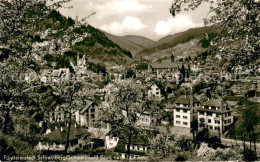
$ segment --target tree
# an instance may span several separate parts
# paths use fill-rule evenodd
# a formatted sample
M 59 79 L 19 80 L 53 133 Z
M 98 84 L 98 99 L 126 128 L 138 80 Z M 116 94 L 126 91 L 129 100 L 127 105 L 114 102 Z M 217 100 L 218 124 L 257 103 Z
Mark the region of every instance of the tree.
M 113 100 L 110 106 L 104 107 L 101 114 L 100 119 L 103 122 L 111 125 L 111 129 L 125 139 L 127 139 L 127 153 L 129 159 L 130 157 L 130 146 L 132 142 L 132 138 L 134 138 L 142 127 L 139 122 L 142 116 L 146 110 L 148 110 L 147 102 L 149 102 L 146 98 L 143 92 L 145 91 L 140 88 L 134 87 L 128 84 L 124 84 L 126 85 L 118 85 L 118 91 L 115 95 L 114 102 Z
M 170 135 L 169 136 L 170 132 L 167 132 L 158 134 L 157 135 L 155 138 L 151 139 L 151 148 L 150 155 L 152 160 L 165 158 L 170 155 L 174 152 L 174 137 Z
M 229 138 L 231 139 L 231 146 L 232 144 L 232 139 L 235 139 L 236 143 L 237 146 L 237 130 L 235 126 L 236 125 L 232 125 L 228 131 Z
M 259 109 L 259 105 L 251 105 L 253 106 L 246 107 L 246 108 L 242 113 L 242 121 L 241 126 L 245 129 L 241 129 L 244 130 L 248 135 L 250 144 L 250 148 L 249 148 L 251 151 L 252 144 L 251 144 L 253 141 L 254 145 L 254 149 L 256 153 L 256 140 L 257 134 L 256 136 L 257 128 L 260 124 Z
M 186 73 L 184 65 L 183 64 L 180 70 L 180 79 L 179 84 L 180 84 L 184 83 L 186 75 Z
M 226 43 L 235 41 L 242 38 L 244 40 L 239 44 L 239 48 L 233 46 L 225 49 L 228 53 L 235 52 L 238 63 L 243 63 L 248 58 L 253 62 L 259 57 L 260 43 L 259 37 L 260 31 L 260 24 L 258 23 L 260 16 L 259 8 L 260 6 L 260 1 L 256 0 L 231 0 L 227 1 L 201 0 L 174 0 L 170 9 L 170 13 L 174 16 L 183 10 L 186 11 L 190 10 L 194 10 L 200 6 L 201 4 L 209 2 L 210 3 L 209 12 L 209 17 L 204 19 L 205 25 L 218 24 L 218 30 L 220 30 L 218 36 L 212 41 L 212 45 L 218 42 L 226 44 Z
M 191 123 L 191 131 L 193 135 L 193 140 L 195 143 L 196 137 L 196 135 L 198 131 L 198 120 L 197 119 L 193 119 Z
M 175 59 L 173 53 L 171 56 L 171 62 L 174 62 Z
M 52 55 L 57 54 L 61 55 L 77 42 L 78 42 L 88 35 L 85 34 L 73 32 L 75 28 L 77 28 L 86 22 L 75 19 L 74 23 L 70 22 L 70 25 L 65 28 L 58 28 L 63 25 L 65 18 L 60 15 L 58 19 L 53 17 L 54 10 L 56 10 L 62 7 L 64 3 L 68 2 L 70 0 L 58 0 L 54 2 L 53 0 L 36 0 L 32 1 L 24 0 L 0 0 L 0 53 L 6 56 L 5 59 L 1 59 L 0 66 L 0 72 L 1 76 L 0 85 L 0 105 L 4 115 L 3 134 L 8 134 L 8 126 L 12 121 L 12 116 L 19 115 L 31 116 L 32 115 L 30 111 L 32 107 L 38 107 L 39 103 L 35 100 L 34 91 L 38 85 L 31 85 L 25 81 L 24 76 L 23 76 L 28 69 L 32 70 L 38 73 L 41 66 L 46 65 L 37 60 L 42 60 L 45 55 L 50 54 Z M 14 132 L 7 137 L 8 138 L 15 135 L 18 132 Z M 28 145 L 20 145 L 24 147 Z M 49 24 L 46 22 L 53 22 Z M 46 21 L 50 19 L 52 21 Z
M 65 122 L 67 123 L 68 127 L 66 138 L 65 153 L 69 152 L 68 151 L 69 143 L 70 133 L 72 122 L 72 116 L 76 109 L 76 108 L 84 106 L 82 101 L 84 97 L 83 98 L 84 95 L 82 91 L 83 84 L 80 82 L 70 82 L 66 81 L 62 82 L 61 80 L 54 90 L 54 93 L 59 101 L 58 102 L 58 106 L 60 107 L 64 110 L 65 114 Z

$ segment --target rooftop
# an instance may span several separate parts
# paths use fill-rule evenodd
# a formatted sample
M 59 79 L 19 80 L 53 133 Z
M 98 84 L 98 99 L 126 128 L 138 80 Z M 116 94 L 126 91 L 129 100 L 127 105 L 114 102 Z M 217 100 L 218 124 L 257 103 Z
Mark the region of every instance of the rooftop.
M 194 103 L 199 103 L 199 101 L 195 96 L 191 95 L 183 95 L 179 97 L 175 102 L 175 104 L 181 104 L 190 105 L 192 101 Z
M 152 63 L 151 66 L 153 69 L 171 69 L 178 68 L 178 64 L 176 63 L 168 62 L 164 62 L 166 63 Z

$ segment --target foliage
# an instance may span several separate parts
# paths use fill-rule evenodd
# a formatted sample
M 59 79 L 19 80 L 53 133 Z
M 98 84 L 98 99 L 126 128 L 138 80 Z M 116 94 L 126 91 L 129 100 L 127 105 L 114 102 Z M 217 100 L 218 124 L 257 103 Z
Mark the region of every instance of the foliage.
M 131 139 L 139 134 L 140 134 L 140 130 L 143 126 L 139 124 L 139 122 L 141 118 L 145 113 L 148 109 L 148 108 L 151 109 L 152 102 L 147 99 L 145 94 L 144 93 L 145 91 L 140 87 L 141 88 L 136 88 L 129 84 L 120 85 L 120 84 L 116 86 L 118 86 L 118 90 L 115 95 L 115 98 L 111 105 L 102 108 L 102 112 L 99 118 L 102 122 L 110 124 L 113 131 L 119 134 L 122 138 L 127 139 L 127 148 L 128 158 L 130 154 L 130 146 L 134 141 Z M 152 111 L 150 112 L 154 112 L 156 111 Z
M 193 140 L 186 137 L 182 136 L 184 137 L 181 137 L 181 138 L 177 140 L 176 145 L 178 147 L 182 150 L 187 151 L 191 151 L 189 152 L 193 151 L 194 147 L 193 145 L 194 145 L 192 141 Z
M 248 58 L 253 62 L 259 57 L 259 52 L 260 48 L 259 44 L 259 31 L 260 27 L 258 22 L 260 17 L 259 10 L 260 2 L 255 0 L 242 1 L 240 0 L 218 1 L 210 0 L 174 0 L 170 9 L 170 13 L 174 16 L 183 10 L 186 11 L 190 10 L 194 10 L 204 3 L 210 2 L 209 13 L 210 16 L 204 19 L 205 25 L 213 24 L 217 24 L 221 30 L 219 35 L 212 42 L 213 44 L 222 43 L 226 44 L 241 39 L 245 40 L 240 44 L 239 43 L 239 48 L 233 46 L 228 48 L 224 49 L 225 52 L 230 53 L 235 53 L 238 61 L 237 63 L 241 63 Z
M 151 139 L 151 150 L 149 152 L 149 158 L 153 160 L 157 159 L 161 159 L 166 157 L 174 153 L 174 137 L 169 135 L 169 131 L 168 133 L 164 133 L 158 134 L 157 135 L 154 139 Z
M 199 83 L 194 85 L 193 88 L 193 94 L 200 92 L 200 90 L 205 88 L 205 84 L 202 82 Z
M 131 69 L 128 69 L 125 75 L 126 78 L 135 78 L 136 76 L 135 77 L 136 73 Z
M 217 37 L 217 34 L 215 33 L 209 33 L 207 36 L 207 38 L 203 38 L 202 41 L 201 39 L 199 43 L 201 43 L 201 46 L 204 48 L 208 48 L 209 47 L 211 42 L 213 41 L 211 40 L 215 40 L 213 39 Z
M 246 161 L 257 161 L 258 159 L 257 154 L 256 156 L 256 152 L 252 151 L 254 150 L 246 149 L 243 153 L 243 160 Z
M 60 56 L 74 44 L 86 36 L 71 32 L 80 24 L 82 25 L 86 22 L 75 20 L 67 19 L 59 14 L 57 10 L 63 6 L 68 0 L 59 0 L 54 2 L 51 0 L 44 1 L 40 0 L 29 1 L 25 0 L 0 0 L 0 31 L 1 35 L 0 42 L 0 51 L 8 52 L 8 58 L 0 62 L 1 76 L 0 88 L 1 86 L 0 99 L 1 109 L 5 115 L 3 118 L 4 123 L 2 130 L 4 136 L 8 135 L 5 149 L 12 148 L 17 155 L 28 155 L 33 154 L 32 148 L 37 142 L 37 134 L 42 133 L 33 119 L 42 120 L 44 112 L 48 112 L 50 107 L 57 105 L 57 99 L 54 98 L 53 89 L 36 85 L 32 86 L 24 80 L 23 75 L 28 70 L 38 73 L 41 66 L 39 62 L 43 58 L 50 63 L 57 56 L 58 63 L 56 68 L 69 66 L 69 61 L 65 58 Z M 8 132 L 8 125 L 14 123 L 12 132 Z M 31 120 L 24 120 L 28 117 Z M 67 88 L 62 89 L 66 90 Z
M 105 75 L 107 72 L 106 67 L 102 65 L 93 63 L 90 62 L 89 65 L 89 70 L 90 68 L 93 72 L 97 73 L 101 73 Z
M 184 161 L 188 160 L 186 156 L 182 155 L 178 155 L 175 160 L 176 161 Z
M 136 70 L 144 70 L 148 69 L 148 65 L 144 63 L 140 63 L 142 64 L 137 65 Z

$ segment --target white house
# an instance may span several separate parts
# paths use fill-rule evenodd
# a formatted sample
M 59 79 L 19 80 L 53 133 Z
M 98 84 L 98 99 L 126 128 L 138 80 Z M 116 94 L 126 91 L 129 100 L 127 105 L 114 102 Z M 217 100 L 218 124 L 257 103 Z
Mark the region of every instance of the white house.
M 119 137 L 118 137 L 111 131 L 107 133 L 105 139 L 105 145 L 106 149 L 110 149 L 116 147 L 119 140 Z
M 140 114 L 138 113 L 137 115 L 139 119 L 138 118 L 137 125 L 145 127 L 148 127 L 152 125 L 152 123 L 153 125 L 156 119 L 152 118 L 154 117 L 152 116 L 150 111 L 145 111 L 144 113 Z
M 191 123 L 193 119 L 197 118 L 197 109 L 200 105 L 200 104 L 199 100 L 192 95 L 182 95 L 182 96 L 178 98 L 175 102 L 173 106 L 174 124 L 176 126 L 182 127 L 191 128 Z
M 162 100 L 164 96 L 163 97 L 164 88 L 159 85 L 160 84 L 154 83 L 148 88 L 148 99 L 152 100 L 153 99 L 158 100 Z
M 211 131 L 219 131 L 222 133 L 234 122 L 233 115 L 233 110 L 227 107 L 229 106 L 225 105 L 221 99 L 211 99 L 202 104 L 202 105 L 198 110 L 198 121 L 200 125 L 202 124 L 206 125 L 209 129 Z

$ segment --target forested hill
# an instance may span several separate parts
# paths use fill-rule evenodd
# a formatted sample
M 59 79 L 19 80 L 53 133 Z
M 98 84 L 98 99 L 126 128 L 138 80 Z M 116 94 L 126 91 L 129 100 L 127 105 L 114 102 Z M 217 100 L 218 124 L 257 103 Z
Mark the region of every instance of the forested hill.
M 60 55 L 55 55 L 47 54 L 41 57 L 47 62 L 48 67 L 57 68 L 70 67 L 70 61 L 76 61 L 77 55 L 83 56 L 84 54 L 88 64 L 101 64 L 118 65 L 122 64 L 131 59 L 132 56 L 130 52 L 126 50 L 121 48 L 116 44 L 107 38 L 104 33 L 92 26 L 88 24 L 89 25 L 84 25 L 77 27 L 73 30 L 74 33 L 82 35 L 86 34 L 89 35 L 79 42 L 78 42 L 67 51 Z M 53 30 L 57 30 L 57 33 L 53 34 L 51 39 L 58 37 L 63 34 L 62 32 L 75 24 L 75 20 L 69 17 L 67 18 L 62 15 L 57 11 L 53 10 L 43 22 L 39 25 L 39 30 L 45 30 L 49 28 Z

